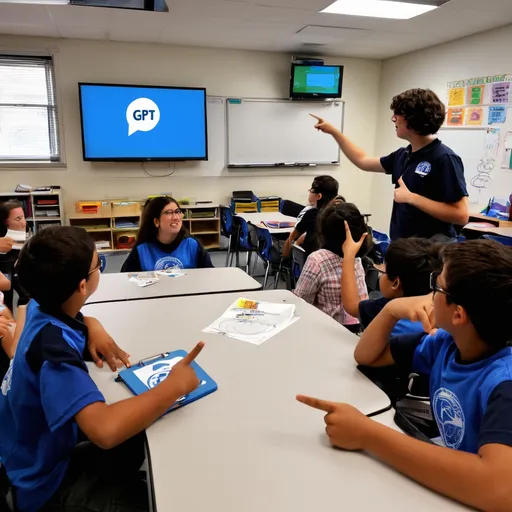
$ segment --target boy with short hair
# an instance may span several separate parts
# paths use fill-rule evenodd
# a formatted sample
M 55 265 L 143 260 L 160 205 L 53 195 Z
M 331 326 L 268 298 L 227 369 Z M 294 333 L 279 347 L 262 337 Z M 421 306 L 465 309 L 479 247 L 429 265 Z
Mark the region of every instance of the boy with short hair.
M 115 503 L 119 511 L 147 510 L 147 495 L 137 473 L 144 458 L 143 438 L 137 435 L 166 412 L 176 399 L 198 387 L 198 378 L 189 364 L 202 349 L 201 343 L 177 365 L 161 384 L 139 396 L 108 405 L 89 374 L 83 358 L 88 344 L 88 330 L 96 336 L 104 328 L 94 319 L 85 320 L 80 310 L 99 285 L 100 262 L 93 241 L 83 229 L 72 227 L 56 227 L 42 230 L 32 237 L 21 252 L 18 267 L 20 282 L 32 298 L 27 308 L 25 325 L 13 360 L 1 385 L 0 402 L 0 462 L 9 480 L 16 507 L 20 512 L 51 509 L 93 511 L 111 510 L 111 504 Z M 77 446 L 82 432 L 90 441 Z
M 430 273 L 442 269 L 441 250 L 443 246 L 421 238 L 398 239 L 391 243 L 385 255 L 385 270 L 379 269 L 380 274 L 379 285 L 383 298 L 362 300 L 357 289 L 355 270 L 355 258 L 364 240 L 354 241 L 350 231 L 346 229 L 346 239 L 343 246 L 344 257 L 342 262 L 341 285 L 341 299 L 348 314 L 359 318 L 362 325 L 365 329 L 390 300 L 401 297 L 408 297 L 426 295 L 430 293 Z M 399 320 L 392 331 L 394 335 L 403 334 L 411 332 L 424 332 L 420 322 L 411 322 L 407 320 Z
M 317 219 L 319 212 L 333 200 L 338 194 L 339 184 L 337 180 L 331 176 L 326 175 L 322 175 L 314 178 L 312 185 L 309 191 L 308 204 L 311 208 L 305 207 L 298 216 L 302 215 L 298 221 L 294 229 L 285 243 L 283 250 L 283 256 L 288 257 L 291 251 L 291 247 L 294 242 L 299 239 L 303 240 L 301 244 L 307 255 L 314 251 L 318 248 L 317 237 Z
M 508 345 L 512 337 L 512 324 L 509 319 L 512 303 L 512 249 L 485 239 L 449 245 L 444 251 L 444 271 L 432 275 L 433 296 L 397 299 L 390 302 L 364 332 L 355 350 L 355 359 L 360 364 L 379 368 L 393 364 L 430 374 L 432 405 L 444 445 L 438 446 L 420 441 L 373 421 L 349 405 L 332 403 L 302 396 L 297 400 L 328 413 L 325 419 L 331 444 L 344 449 L 368 451 L 407 476 L 437 492 L 475 508 L 489 512 L 511 510 L 512 498 L 512 483 L 509 475 L 512 464 L 512 349 Z M 431 335 L 413 334 L 389 338 L 393 327 L 402 318 L 422 321 L 427 332 L 435 325 L 441 328 Z

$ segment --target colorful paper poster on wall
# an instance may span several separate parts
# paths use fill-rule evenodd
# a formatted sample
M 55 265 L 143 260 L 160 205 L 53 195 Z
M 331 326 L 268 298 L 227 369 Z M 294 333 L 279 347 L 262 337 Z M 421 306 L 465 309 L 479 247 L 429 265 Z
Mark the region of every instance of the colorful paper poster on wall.
M 472 86 L 468 87 L 468 104 L 473 105 L 480 105 L 483 103 L 484 91 L 485 86 L 483 85 L 474 85 L 476 86 Z
M 448 111 L 447 122 L 447 126 L 464 126 L 464 119 L 465 109 L 461 108 L 449 108 Z
M 505 123 L 507 115 L 507 108 L 504 106 L 497 106 L 495 107 L 489 107 L 489 111 L 488 122 L 489 125 L 494 124 L 501 124 Z
M 484 114 L 483 109 L 482 107 L 475 107 L 467 109 L 466 122 L 467 125 L 479 126 L 482 125 L 483 121 Z
M 465 101 L 465 89 L 461 87 L 457 88 L 453 88 L 449 90 L 448 103 L 449 106 L 460 106 L 464 105 Z
M 492 103 L 508 103 L 509 101 L 510 86 L 510 82 L 504 82 L 500 83 L 496 83 L 492 85 Z

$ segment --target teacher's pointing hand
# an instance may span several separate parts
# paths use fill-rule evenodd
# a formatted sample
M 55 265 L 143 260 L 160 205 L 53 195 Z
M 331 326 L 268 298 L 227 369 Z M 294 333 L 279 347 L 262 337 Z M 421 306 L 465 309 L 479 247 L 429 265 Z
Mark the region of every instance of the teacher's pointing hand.
M 320 131 L 327 134 L 333 134 L 336 132 L 336 128 L 330 123 L 324 120 L 324 119 L 313 114 L 309 115 L 318 121 L 317 122 L 314 127 L 315 128 Z

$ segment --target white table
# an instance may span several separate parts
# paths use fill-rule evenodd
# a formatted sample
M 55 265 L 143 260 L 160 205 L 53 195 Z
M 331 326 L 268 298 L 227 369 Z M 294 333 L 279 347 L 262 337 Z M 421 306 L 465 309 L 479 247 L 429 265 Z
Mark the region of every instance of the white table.
M 184 276 L 175 278 L 164 276 L 159 276 L 159 282 L 146 287 L 140 287 L 129 281 L 127 273 L 102 274 L 98 289 L 89 299 L 88 304 L 117 301 L 135 300 L 168 297 L 236 292 L 261 289 L 261 284 L 239 268 L 209 268 L 205 269 L 183 269 Z
M 366 413 L 390 406 L 388 398 L 356 369 L 352 354 L 357 338 L 333 320 L 287 291 L 278 290 L 242 294 L 257 300 L 285 301 L 296 304 L 300 320 L 260 346 L 200 331 L 220 315 L 240 294 L 218 295 L 212 299 L 205 296 L 90 305 L 83 308 L 84 314 L 96 316 L 124 349 L 130 352 L 134 361 L 158 352 L 181 348 L 190 350 L 200 338 L 207 343 L 197 362 L 218 382 L 218 391 L 161 419 L 147 430 L 156 511 L 271 512 L 331 509 L 389 512 L 459 510 L 463 508 L 421 487 L 365 454 L 344 452 L 330 448 L 325 435 L 322 413 L 295 402 L 295 394 L 302 393 L 351 403 Z M 113 402 L 131 396 L 124 386 L 114 382 L 112 372 L 91 367 L 91 374 L 108 401 Z M 387 425 L 392 416 L 386 413 L 381 417 Z
M 292 232 L 294 228 L 287 228 L 275 229 L 269 228 L 262 223 L 268 221 L 287 222 L 291 222 L 296 223 L 297 219 L 293 217 L 285 215 L 279 212 L 262 212 L 260 213 L 240 213 L 236 216 L 243 218 L 247 222 L 252 224 L 260 228 L 267 229 L 272 235 L 279 234 L 288 234 Z

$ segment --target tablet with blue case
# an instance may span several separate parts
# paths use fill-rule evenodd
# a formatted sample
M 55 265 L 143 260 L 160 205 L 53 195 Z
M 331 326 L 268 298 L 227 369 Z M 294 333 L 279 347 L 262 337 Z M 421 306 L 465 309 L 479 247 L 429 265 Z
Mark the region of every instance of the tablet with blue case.
M 116 381 L 124 383 L 134 395 L 139 395 L 153 388 L 165 379 L 169 374 L 173 366 L 188 354 L 183 350 L 178 350 L 172 352 L 160 354 L 141 361 L 126 369 L 119 372 Z M 177 400 L 171 407 L 166 414 L 178 408 L 182 407 L 203 397 L 217 390 L 217 384 L 194 360 L 190 365 L 195 371 L 201 384 L 193 391 Z

